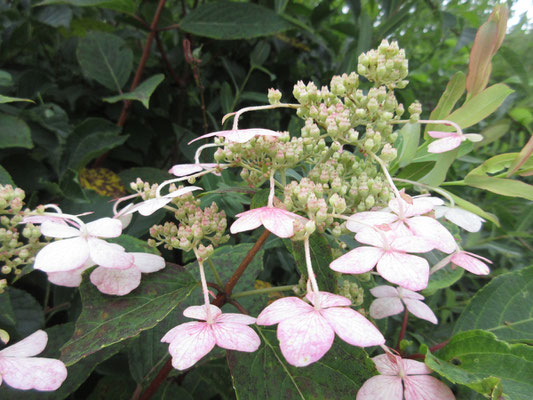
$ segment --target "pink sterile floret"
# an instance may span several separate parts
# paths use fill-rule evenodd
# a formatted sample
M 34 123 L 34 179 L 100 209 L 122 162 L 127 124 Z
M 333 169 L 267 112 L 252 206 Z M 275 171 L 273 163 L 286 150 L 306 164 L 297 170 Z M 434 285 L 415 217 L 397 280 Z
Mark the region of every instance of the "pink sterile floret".
M 490 273 L 490 269 L 484 262 L 491 264 L 493 262 L 488 259 L 473 253 L 464 251 L 463 250 L 459 250 L 451 256 L 450 261 L 454 264 L 474 274 L 479 275 L 486 275 Z
M 172 364 L 174 368 L 181 370 L 189 368 L 211 351 L 215 345 L 225 349 L 247 352 L 255 352 L 261 343 L 257 333 L 247 325 L 255 323 L 256 319 L 242 314 L 230 313 L 224 313 L 216 306 L 210 304 L 209 309 L 210 315 L 208 315 L 206 306 L 192 306 L 185 309 L 183 315 L 187 317 L 202 320 L 207 322 L 190 322 L 179 325 L 167 332 L 160 341 L 170 343 L 169 352 L 172 357 Z
M 195 164 L 178 164 L 173 166 L 168 172 L 178 177 L 181 177 L 191 175 L 200 172 L 204 170 L 215 168 L 218 166 L 224 167 L 228 164 L 204 163 L 197 163 Z M 219 172 L 214 171 L 213 173 L 218 176 L 220 176 Z
M 0 351 L 0 386 L 3 380 L 10 386 L 17 389 L 24 390 L 34 389 L 44 391 L 52 391 L 59 388 L 67 376 L 67 370 L 63 362 L 55 359 L 37 357 L 33 357 L 43 351 L 46 346 L 48 338 L 47 333 L 42 330 L 38 330 L 31 335 L 13 345 L 7 347 Z
M 428 131 L 428 134 L 430 137 L 439 139 L 429 144 L 427 151 L 430 153 L 441 153 L 449 151 L 454 149 L 460 146 L 463 141 L 468 140 L 472 142 L 478 142 L 482 140 L 483 136 L 476 134 L 464 134 L 457 132 Z
M 440 206 L 435 206 L 435 217 L 438 218 L 444 217 L 451 222 L 460 227 L 470 232 L 477 232 L 481 230 L 482 224 L 485 220 L 477 215 L 471 212 L 458 207 Z
M 252 128 L 250 129 L 244 129 L 230 130 L 220 131 L 214 132 L 200 136 L 192 140 L 187 144 L 189 144 L 202 139 L 212 137 L 224 137 L 228 142 L 243 143 L 247 142 L 257 136 L 274 136 L 276 137 L 281 136 L 281 133 L 267 129 L 257 128 Z
M 126 215 L 133 214 L 135 211 L 144 216 L 148 216 L 167 205 L 176 197 L 178 197 L 196 190 L 202 190 L 202 187 L 192 186 L 184 187 L 171 192 L 166 195 L 143 201 L 130 207 L 126 212 L 122 213 L 122 215 Z
M 421 198 L 413 198 L 411 204 L 401 199 L 394 199 L 389 202 L 389 210 L 363 212 L 354 214 L 347 223 L 347 228 L 353 232 L 358 232 L 371 226 L 376 226 L 388 224 L 401 235 L 413 235 L 424 239 L 432 244 L 434 248 L 449 254 L 456 249 L 456 243 L 450 232 L 441 224 L 436 219 L 423 215 L 433 210 L 434 206 L 432 199 L 420 197 Z
M 63 239 L 50 243 L 40 250 L 36 257 L 34 267 L 48 273 L 72 270 L 82 267 L 90 260 L 95 264 L 110 268 L 125 269 L 130 267 L 133 262 L 133 256 L 127 254 L 121 246 L 111 244 L 98 238 L 111 238 L 120 236 L 123 227 L 119 220 L 110 218 L 102 218 L 84 225 L 80 229 L 46 220 L 41 226 L 41 233 L 46 236 Z
M 405 400 L 454 400 L 455 398 L 451 390 L 443 383 L 437 379 L 429 375 L 433 372 L 424 363 L 413 360 L 405 359 L 395 355 L 389 354 L 383 354 L 372 358 L 377 368 L 381 375 L 374 376 L 367 380 L 359 390 L 357 394 L 356 400 L 401 400 L 405 398 Z
M 404 303 L 409 312 L 419 318 L 424 319 L 437 325 L 438 320 L 432 310 L 423 302 L 424 296 L 410 290 L 402 288 L 396 288 L 386 285 L 382 285 L 369 289 L 373 296 L 377 297 L 372 303 L 369 310 L 372 318 L 379 319 L 398 314 L 404 310 Z
M 255 229 L 262 225 L 269 231 L 282 238 L 287 238 L 294 235 L 294 228 L 293 224 L 295 221 L 299 221 L 304 224 L 309 221 L 307 219 L 294 213 L 275 207 L 264 206 L 259 208 L 254 209 L 235 215 L 238 219 L 231 225 L 230 230 L 232 234 Z
M 428 241 L 417 236 L 405 236 L 397 230 L 384 231 L 378 228 L 368 228 L 357 233 L 355 237 L 358 242 L 371 245 L 355 248 L 332 262 L 330 268 L 340 273 L 360 274 L 372 270 L 377 263 L 377 272 L 388 281 L 414 291 L 421 290 L 427 287 L 429 276 L 429 264 L 424 258 L 406 253 L 422 253 L 431 251 L 434 247 Z
M 287 297 L 277 300 L 265 308 L 257 318 L 257 325 L 271 325 L 278 324 L 277 335 L 280 345 L 281 352 L 290 364 L 299 367 L 306 366 L 319 360 L 331 348 L 336 333 L 342 340 L 352 345 L 363 347 L 383 344 L 385 340 L 383 336 L 373 324 L 356 311 L 350 308 L 351 301 L 345 297 L 325 292 L 308 293 L 306 298 L 310 301 L 311 305 L 296 297 Z

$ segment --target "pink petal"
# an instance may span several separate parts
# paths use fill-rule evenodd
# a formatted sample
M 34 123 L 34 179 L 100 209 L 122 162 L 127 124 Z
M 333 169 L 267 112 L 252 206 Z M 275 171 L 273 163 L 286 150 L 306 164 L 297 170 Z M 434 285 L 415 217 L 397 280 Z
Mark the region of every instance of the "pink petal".
M 88 240 L 89 251 L 91 260 L 98 265 L 107 268 L 126 269 L 130 268 L 133 264 L 134 259 L 132 255 L 125 252 L 122 247 L 112 244 L 100 239 L 90 237 Z
M 207 321 L 207 310 L 205 304 L 200 306 L 191 306 L 187 308 L 182 312 L 185 317 Z M 212 319 L 214 320 L 222 314 L 220 308 L 214 305 L 209 305 L 209 310 L 211 314 Z
M 298 219 L 303 219 L 303 218 L 293 213 L 273 207 L 263 207 L 260 216 L 261 221 L 265 228 L 279 237 L 284 238 L 288 238 L 294 235 L 294 229 L 293 222 Z
M 15 357 L 13 358 L 22 357 L 29 357 L 34 356 L 42 352 L 45 348 L 47 343 L 48 337 L 46 332 L 42 330 L 37 331 L 16 343 L 7 347 L 0 351 L 0 357 Z
M 46 236 L 57 238 L 70 238 L 80 236 L 80 231 L 73 227 L 68 225 L 55 222 L 48 220 L 44 220 L 40 228 L 42 234 Z
M 158 198 L 155 198 L 143 201 L 135 205 L 123 214 L 126 215 L 133 214 L 135 211 L 144 216 L 149 216 L 166 205 L 171 202 L 171 198 L 167 197 L 162 197 Z
M 172 357 L 172 364 L 174 368 L 181 370 L 189 368 L 211 351 L 214 347 L 216 343 L 215 337 L 209 325 L 203 322 L 190 322 L 181 325 L 170 331 L 163 337 L 162 341 L 169 341 L 164 339 L 172 332 L 174 337 L 169 347 L 169 352 Z M 182 328 L 180 329 L 175 331 L 176 328 Z
M 250 129 L 229 130 L 214 132 L 200 136 L 187 143 L 190 144 L 199 140 L 202 139 L 216 136 L 221 137 L 225 137 L 227 140 L 238 143 L 244 143 L 252 139 L 253 137 L 261 135 L 266 136 L 281 136 L 281 133 L 266 129 L 258 128 L 254 128 Z
M 34 265 L 34 269 L 38 269 L 47 272 L 55 272 L 66 271 L 79 268 L 85 264 L 89 257 L 89 250 L 87 241 L 79 236 L 71 239 L 65 239 L 50 243 L 40 250 L 36 257 Z
M 379 376 L 374 376 L 367 380 L 359 390 L 356 397 L 356 400 L 403 400 L 403 390 L 401 377 L 393 376 L 377 375 Z
M 384 297 L 382 298 L 378 298 L 373 301 L 370 306 L 369 312 L 371 317 L 375 319 L 379 319 L 387 317 L 401 313 L 404 309 L 402 301 L 397 297 Z
M 216 320 L 217 323 L 232 323 L 248 325 L 254 324 L 256 322 L 256 318 L 242 314 L 234 313 L 224 313 L 217 317 Z
M 402 359 L 402 363 L 403 367 L 404 370 L 407 375 L 417 375 L 430 374 L 433 372 L 430 368 L 426 366 L 424 362 L 408 359 Z
M 371 294 L 376 297 L 398 297 L 398 290 L 395 288 L 391 286 L 385 285 L 380 285 L 370 289 Z
M 84 271 L 94 265 L 92 262 L 87 262 L 84 266 L 72 270 L 60 272 L 52 272 L 48 273 L 48 280 L 53 283 L 60 286 L 71 287 L 79 287 L 82 281 L 82 275 Z
M 410 218 L 406 221 L 411 231 L 416 235 L 424 238 L 432 242 L 435 248 L 449 254 L 454 251 L 457 247 L 456 241 L 448 230 L 436 220 L 432 218 L 424 216 Z
M 165 260 L 160 256 L 154 254 L 146 253 L 132 252 L 134 253 L 128 253 L 133 256 L 134 260 L 134 265 L 143 273 L 150 273 L 155 272 L 164 268 L 165 266 Z
M 428 131 L 428 135 L 433 138 L 442 139 L 440 138 L 457 137 L 461 137 L 459 136 L 461 135 L 456 132 L 452 132 L 432 131 Z
M 413 198 L 413 204 L 408 203 L 402 199 L 401 201 L 401 205 L 403 213 L 403 217 L 407 218 L 413 216 L 425 214 L 433 210 L 434 206 L 433 202 L 426 198 Z M 390 200 L 388 204 L 390 209 L 397 214 L 400 214 L 400 204 L 397 198 Z
M 106 217 L 91 222 L 86 225 L 87 232 L 92 236 L 108 238 L 112 238 L 120 236 L 122 232 L 122 225 L 120 221 L 116 219 Z
M 399 252 L 387 252 L 380 260 L 377 266 L 377 270 L 382 277 L 388 281 L 408 289 L 416 291 L 421 290 L 427 287 L 429 276 L 429 264 L 424 258 Z
M 99 267 L 92 271 L 90 278 L 91 282 L 97 287 L 99 291 L 105 294 L 121 296 L 129 293 L 140 285 L 141 279 L 141 271 L 133 265 L 131 268 L 125 269 L 112 269 L 103 267 Z
M 397 237 L 391 242 L 390 247 L 396 250 L 406 252 L 419 253 L 423 253 L 428 252 L 434 249 L 433 241 L 429 241 L 428 239 L 422 237 L 416 236 L 410 236 L 408 237 Z
M 362 243 L 381 248 L 384 247 L 386 241 L 391 237 L 391 233 L 371 228 L 369 228 L 358 232 L 355 236 L 355 238 L 358 242 Z
M 221 323 L 218 322 L 211 325 L 213 333 L 215 337 L 217 345 L 222 348 L 230 350 L 234 350 L 248 352 L 253 352 L 257 350 L 261 342 L 259 337 L 255 331 L 251 328 L 249 326 L 238 323 L 225 322 Z
M 376 211 L 368 211 L 366 212 L 360 212 L 353 215 L 350 218 L 347 222 L 346 227 L 349 230 L 356 233 L 368 227 L 369 225 L 374 226 L 378 225 L 389 224 L 397 220 L 397 215 L 388 212 Z
M 190 175 L 201 171 L 204 170 L 204 166 L 203 168 L 200 164 L 177 164 L 179 165 L 174 165 L 168 172 L 178 177 Z
M 485 220 L 477 215 L 473 213 L 458 207 L 446 207 L 446 210 L 444 214 L 445 218 L 460 227 L 470 232 L 477 232 L 481 230 L 482 224 Z
M 59 388 L 67 376 L 67 370 L 64 364 L 58 360 L 46 358 L 6 358 L 0 358 L 0 375 L 8 385 L 16 389 L 25 390 L 34 389 L 44 391 L 52 391 Z
M 288 363 L 294 366 L 301 367 L 306 366 L 319 360 L 331 347 L 333 343 L 335 334 L 333 330 L 324 317 L 319 312 L 314 311 L 294 316 L 279 323 L 277 333 L 281 351 Z
M 424 296 L 418 293 L 408 289 L 402 288 L 400 288 L 402 287 L 398 288 L 398 293 L 401 298 L 405 299 L 424 300 L 425 298 Z
M 461 136 L 455 136 L 453 137 L 449 137 L 437 140 L 429 144 L 427 151 L 430 153 L 441 153 L 449 151 L 454 149 L 458 147 L 461 143 L 463 139 Z
M 266 307 L 259 315 L 256 322 L 259 325 L 273 325 L 279 323 L 284 320 L 292 318 L 302 314 L 312 312 L 314 308 L 297 297 L 285 297 L 275 301 Z
M 407 298 L 404 298 L 403 300 L 409 312 L 417 317 L 428 321 L 436 325 L 438 322 L 437 318 L 431 309 L 426 304 L 419 300 L 415 300 Z
M 418 375 L 414 376 L 409 376 L 404 379 L 405 390 L 404 395 L 406 400 L 433 400 L 437 399 L 442 400 L 455 400 L 455 397 L 449 387 L 434 377 L 427 375 Z
M 46 221 L 51 221 L 60 224 L 65 225 L 67 224 L 64 218 L 54 216 L 46 215 L 32 215 L 24 217 L 21 223 L 26 223 L 41 224 L 45 222 Z
M 187 194 L 197 190 L 204 190 L 200 187 L 196 186 L 187 186 L 168 193 L 168 194 L 163 197 L 169 198 L 173 198 L 181 196 L 185 194 Z
M 389 354 L 381 354 L 372 358 L 373 363 L 374 362 L 379 373 L 383 375 L 394 376 L 399 375 L 399 369 L 397 363 L 401 362 L 401 358 L 397 356 Z M 389 357 L 395 358 L 396 362 L 392 362 Z
M 314 292 L 308 292 L 306 298 L 314 305 L 321 308 L 325 308 L 337 306 L 349 306 L 353 303 L 351 300 L 343 296 L 335 294 L 332 294 L 328 292 L 319 291 L 317 296 Z
M 385 253 L 382 249 L 373 247 L 362 246 L 352 250 L 330 263 L 330 268 L 335 271 L 343 273 L 359 274 L 367 272 L 373 269 L 376 264 Z
M 323 316 L 341 339 L 350 344 L 356 346 L 365 347 L 383 344 L 385 343 L 385 339 L 379 330 L 368 320 L 358 312 L 348 307 L 334 307 L 320 310 L 321 315 Z
M 241 232 L 255 229 L 262 225 L 262 222 L 260 217 L 261 211 L 258 212 L 259 209 L 254 209 L 236 215 L 237 219 L 230 227 L 230 233 L 235 234 Z
M 490 269 L 485 263 L 481 261 L 476 258 L 469 255 L 464 252 L 459 252 L 452 255 L 451 260 L 452 263 L 474 274 L 479 275 L 486 275 L 490 273 Z

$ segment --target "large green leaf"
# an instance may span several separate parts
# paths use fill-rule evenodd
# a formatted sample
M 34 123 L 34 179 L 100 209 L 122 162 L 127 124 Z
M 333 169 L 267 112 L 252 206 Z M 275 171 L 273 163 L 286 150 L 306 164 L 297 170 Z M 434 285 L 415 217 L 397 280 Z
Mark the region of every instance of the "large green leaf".
M 134 13 L 136 9 L 137 5 L 137 1 L 133 0 L 44 0 L 36 5 L 61 4 L 67 4 L 72 6 L 85 7 L 98 7 L 112 9 L 118 11 L 129 13 Z
M 505 196 L 524 198 L 533 201 L 533 186 L 517 180 L 511 179 L 498 178 L 482 175 L 470 174 L 465 177 L 464 181 L 467 185 L 486 190 Z
M 520 270 L 498 276 L 476 293 L 457 321 L 454 331 L 456 333 L 473 329 L 482 329 L 492 332 L 500 339 L 508 341 L 524 341 L 533 342 L 533 304 L 530 299 L 533 292 L 533 266 Z
M 16 117 L 5 114 L 0 114 L 0 148 L 5 148 L 20 147 L 29 149 L 33 148 L 33 143 L 31 137 L 30 129 L 24 121 Z
M 250 3 L 228 2 L 221 1 L 219 2 L 207 3 L 190 12 L 181 22 L 180 27 L 183 31 L 200 36 L 223 40 L 246 39 L 271 35 L 290 29 L 292 25 L 273 11 L 260 5 Z
M 174 265 L 168 265 L 165 269 L 159 272 L 145 275 L 140 286 L 128 295 L 119 297 L 106 295 L 99 292 L 97 288 L 85 278 L 80 288 L 83 310 L 76 323 L 75 333 L 69 342 L 62 347 L 62 358 L 67 365 L 71 365 L 103 348 L 127 339 L 138 334 L 142 331 L 153 327 L 162 320 L 182 301 L 190 294 L 197 284 L 191 275 L 178 266 Z
M 480 330 L 472 330 L 455 335 L 446 346 L 435 355 L 439 358 L 428 355 L 425 362 L 431 369 L 455 383 L 463 384 L 478 392 L 483 394 L 490 398 L 498 399 L 502 387 L 504 396 L 513 400 L 529 400 L 533 391 L 533 347 L 523 344 L 516 344 L 510 345 L 503 341 L 498 340 L 494 334 Z
M 320 290 L 335 293 L 337 288 L 337 279 L 334 272 L 328 267 L 333 260 L 332 250 L 325 236 L 316 232 L 309 238 L 312 264 Z M 307 276 L 307 269 L 306 265 L 303 241 L 292 242 L 292 253 L 299 271 L 302 275 Z
M 11 176 L 5 168 L 0 165 L 0 185 L 5 185 L 9 184 L 15 187 L 16 186 Z
M 58 390 L 50 392 L 33 391 L 26 391 L 21 394 L 21 391 L 12 389 L 5 385 L 0 386 L 0 397 L 4 400 L 43 400 L 47 399 L 54 400 L 60 400 L 65 398 L 76 390 L 86 380 L 97 365 L 113 355 L 120 350 L 121 345 L 109 347 L 95 354 L 90 356 L 76 364 L 68 367 L 68 373 L 67 378 Z M 74 331 L 74 323 L 70 323 L 52 326 L 46 330 L 48 337 L 47 345 L 44 351 L 37 356 L 40 357 L 54 358 L 58 359 L 60 355 L 60 348 L 70 337 Z
M 160 83 L 164 80 L 164 74 L 156 74 L 143 82 L 132 91 L 130 92 L 115 96 L 104 98 L 103 100 L 110 103 L 115 103 L 119 101 L 126 100 L 135 100 L 140 101 L 148 110 L 150 98 L 152 94 Z
M 16 331 L 21 338 L 25 337 L 42 328 L 45 322 L 43 310 L 41 306 L 33 296 L 23 290 L 9 287 L 8 290 L 10 301 L 16 321 L 15 326 Z
M 237 398 L 261 400 L 280 399 L 333 399 L 337 400 L 354 399 L 358 390 L 367 379 L 376 374 L 375 367 L 364 350 L 346 343 L 337 338 L 329 351 L 322 359 L 304 368 L 293 367 L 286 362 L 281 353 L 274 329 L 257 328 L 262 341 L 261 347 L 255 353 L 248 353 L 229 351 L 227 357 L 232 376 Z
M 400 167 L 404 167 L 411 163 L 414 158 L 417 151 L 418 146 L 420 138 L 420 124 L 416 124 L 406 123 L 399 132 L 399 135 L 402 139 L 402 143 L 400 151 L 396 161 Z
M 77 50 L 77 58 L 84 74 L 88 77 L 98 82 L 113 91 L 120 93 L 122 88 L 128 80 L 132 69 L 133 53 L 121 37 L 109 33 L 97 32 L 92 32 L 80 40 Z

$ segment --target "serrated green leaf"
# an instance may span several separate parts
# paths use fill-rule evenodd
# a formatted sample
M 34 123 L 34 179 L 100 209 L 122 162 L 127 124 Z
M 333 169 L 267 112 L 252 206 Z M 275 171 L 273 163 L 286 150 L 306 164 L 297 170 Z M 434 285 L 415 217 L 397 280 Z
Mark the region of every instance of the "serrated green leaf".
M 58 4 L 67 4 L 72 6 L 83 7 L 98 7 L 111 9 L 122 12 L 129 13 L 134 13 L 137 7 L 137 2 L 133 0 L 44 0 L 37 4 L 37 6 L 43 5 Z
M 337 279 L 333 271 L 328 267 L 333 260 L 333 257 L 331 247 L 325 237 L 317 232 L 309 237 L 312 264 L 320 290 L 335 293 L 337 288 Z M 307 268 L 306 266 L 303 241 L 293 241 L 292 244 L 292 254 L 295 260 L 297 266 L 300 272 L 303 276 L 307 276 Z
M 427 296 L 432 294 L 438 290 L 449 287 L 459 280 L 463 276 L 464 272 L 464 268 L 458 268 L 452 269 L 448 267 L 447 268 L 443 268 L 432 274 L 429 279 L 428 286 L 424 289 L 423 294 Z
M 107 239 L 109 242 L 118 244 L 125 248 L 126 252 L 134 252 L 149 253 L 153 254 L 160 255 L 160 252 L 156 248 L 149 246 L 147 242 L 143 240 L 137 238 L 123 233 L 120 237 Z
M 290 23 L 270 9 L 264 7 L 253 3 L 245 3 L 220 1 L 218 2 L 208 3 L 204 4 L 187 14 L 180 24 L 180 28 L 184 31 L 195 35 L 223 40 L 248 39 L 258 37 L 272 35 L 289 29 L 293 27 Z
M 275 331 L 271 328 L 256 327 L 262 340 L 261 346 L 255 353 L 248 353 L 229 351 L 227 357 L 232 376 L 237 398 L 244 399 L 266 400 L 275 399 L 332 399 L 341 400 L 348 399 L 353 400 L 358 390 L 367 379 L 376 374 L 375 367 L 364 350 L 346 343 L 337 338 L 329 351 L 322 359 L 304 368 L 293 367 L 287 363 L 280 351 Z
M 498 276 L 476 293 L 462 313 L 455 326 L 454 333 L 475 329 L 483 329 L 494 333 L 499 339 L 509 341 L 527 341 L 533 343 L 533 305 L 530 300 L 533 295 L 533 266 L 517 271 L 511 272 Z
M 149 109 L 149 104 L 150 98 L 153 93 L 157 87 L 164 79 L 164 74 L 156 74 L 143 82 L 132 91 L 127 93 L 110 97 L 107 97 L 103 99 L 105 102 L 114 103 L 124 100 L 135 100 L 139 101 L 143 104 L 145 108 Z
M 165 269 L 156 273 L 145 275 L 139 287 L 126 296 L 110 296 L 100 293 L 97 288 L 85 278 L 80 288 L 83 310 L 77 321 L 74 335 L 62 348 L 62 359 L 66 365 L 71 365 L 103 348 L 137 335 L 142 331 L 153 327 L 162 320 L 182 301 L 188 297 L 197 284 L 193 277 L 181 267 L 174 265 L 168 265 Z
M 7 148 L 20 147 L 29 149 L 33 148 L 33 144 L 29 126 L 22 120 L 13 116 L 5 114 L 0 114 L 0 148 Z
M 501 381 L 501 388 L 503 388 L 503 395 L 512 400 L 529 400 L 533 391 L 533 347 L 523 344 L 516 344 L 510 345 L 503 341 L 498 340 L 494 334 L 480 330 L 474 330 L 456 334 L 445 347 L 435 354 L 438 359 L 429 356 L 425 362 L 431 369 L 453 382 L 464 384 L 474 390 L 487 396 L 491 396 L 493 392 L 501 390 L 498 381 Z
M 100 32 L 92 32 L 80 40 L 76 53 L 78 61 L 85 76 L 96 81 L 111 90 L 116 92 L 120 92 L 130 76 L 133 64 L 133 53 L 124 40 L 120 37 L 112 34 Z
M 40 305 L 32 295 L 23 290 L 10 287 L 8 287 L 8 291 L 12 308 L 15 316 L 16 321 L 15 328 L 19 336 L 23 338 L 31 334 L 44 326 L 44 314 Z

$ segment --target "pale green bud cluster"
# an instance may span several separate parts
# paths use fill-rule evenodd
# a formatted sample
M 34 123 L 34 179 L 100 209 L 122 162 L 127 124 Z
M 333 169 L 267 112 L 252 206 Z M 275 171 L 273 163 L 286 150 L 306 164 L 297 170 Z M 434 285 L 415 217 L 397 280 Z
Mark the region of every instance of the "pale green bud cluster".
M 370 81 L 379 85 L 383 85 L 391 89 L 398 88 L 404 88 L 409 83 L 405 79 L 408 74 L 408 60 L 406 59 L 404 50 L 399 48 L 398 44 L 395 40 L 390 43 L 386 40 L 383 40 L 377 50 L 371 50 L 366 53 L 361 54 L 358 59 L 358 73 L 364 76 Z
M 342 284 L 343 285 L 339 285 L 339 294 L 351 300 L 354 306 L 360 306 L 364 301 L 364 290 L 356 283 L 348 280 L 344 280 Z
M 410 116 L 410 122 L 412 123 L 416 123 L 420 119 L 420 115 L 422 112 L 422 105 L 417 101 L 410 105 L 408 109 Z
M 273 105 L 275 104 L 279 104 L 282 96 L 282 94 L 279 90 L 271 88 L 269 89 L 268 90 L 268 99 L 269 103 Z
M 157 187 L 158 189 L 158 184 L 154 184 L 150 185 L 150 183 L 142 181 L 139 177 L 135 182 L 130 182 L 130 188 L 134 191 L 140 194 L 142 199 L 145 200 L 152 199 L 156 197 Z
M 203 209 L 199 208 L 199 200 L 194 199 L 182 201 L 179 208 L 175 213 L 175 217 L 179 222 L 179 226 L 172 222 L 167 222 L 163 225 L 155 225 L 150 228 L 150 235 L 154 238 L 149 240 L 149 244 L 154 247 L 163 244 L 166 249 L 179 249 L 187 252 L 195 248 L 198 250 L 200 256 L 204 259 L 208 258 L 215 247 L 229 240 L 229 236 L 225 234 L 227 223 L 225 212 L 218 210 L 218 206 L 213 202 L 210 206 Z M 202 243 L 209 243 L 206 247 Z

